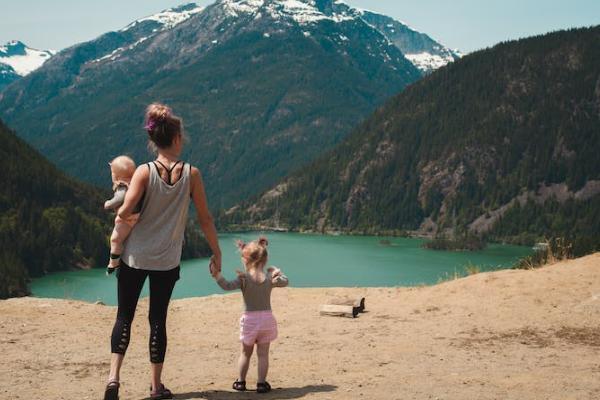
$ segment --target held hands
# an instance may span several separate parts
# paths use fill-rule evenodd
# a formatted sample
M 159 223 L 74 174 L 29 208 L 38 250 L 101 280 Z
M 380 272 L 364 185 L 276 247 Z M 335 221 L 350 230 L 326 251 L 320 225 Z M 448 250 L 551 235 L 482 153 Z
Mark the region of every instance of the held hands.
M 214 255 L 210 257 L 209 267 L 209 271 L 212 277 L 216 279 L 221 275 L 221 258 Z

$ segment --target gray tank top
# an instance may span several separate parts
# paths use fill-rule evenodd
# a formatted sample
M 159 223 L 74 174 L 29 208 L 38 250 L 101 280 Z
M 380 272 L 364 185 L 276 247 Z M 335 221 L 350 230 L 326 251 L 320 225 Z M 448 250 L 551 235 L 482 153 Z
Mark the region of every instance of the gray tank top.
M 150 174 L 139 219 L 124 244 L 123 261 L 128 265 L 134 268 L 153 271 L 165 271 L 175 268 L 180 265 L 182 248 L 190 200 L 190 164 L 184 164 L 180 179 L 171 186 L 160 177 L 158 169 L 154 163 L 148 163 L 150 170 Z

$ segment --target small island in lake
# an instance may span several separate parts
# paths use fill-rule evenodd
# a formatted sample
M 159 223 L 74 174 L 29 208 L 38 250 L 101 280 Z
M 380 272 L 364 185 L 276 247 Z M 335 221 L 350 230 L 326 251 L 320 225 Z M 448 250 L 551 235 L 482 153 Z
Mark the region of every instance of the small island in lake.
M 434 250 L 457 251 L 472 251 L 481 250 L 486 247 L 486 243 L 484 239 L 475 235 L 464 235 L 462 236 L 452 237 L 438 236 L 429 241 L 425 242 L 423 245 L 424 248 Z

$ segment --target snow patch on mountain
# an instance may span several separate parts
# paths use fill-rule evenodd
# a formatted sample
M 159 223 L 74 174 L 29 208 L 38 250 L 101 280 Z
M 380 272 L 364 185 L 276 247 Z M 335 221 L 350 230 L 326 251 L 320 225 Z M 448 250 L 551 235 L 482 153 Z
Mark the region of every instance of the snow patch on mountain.
M 218 3 L 233 17 L 237 17 L 241 14 L 248 14 L 257 15 L 263 12 L 270 15 L 274 19 L 279 20 L 289 18 L 301 25 L 306 25 L 325 20 L 330 20 L 336 22 L 341 22 L 355 19 L 356 16 L 344 13 L 335 13 L 331 15 L 327 15 L 319 10 L 314 0 L 275 0 L 271 1 L 259 0 L 222 0 Z
M 124 47 L 120 47 L 114 50 L 110 53 L 104 56 L 99 58 L 92 61 L 92 63 L 99 62 L 109 59 L 112 61 L 114 61 L 119 57 L 123 54 L 122 53 L 128 50 L 132 50 L 133 49 L 148 39 L 148 37 L 143 37 L 138 40 L 130 45 Z
M 121 30 L 125 31 L 144 21 L 154 21 L 163 25 L 164 29 L 170 29 L 189 19 L 190 17 L 203 11 L 204 7 L 203 7 L 193 3 L 179 7 L 168 9 L 144 18 L 134 21 Z
M 254 14 L 262 7 L 264 6 L 264 0 L 226 0 L 221 2 L 221 5 L 228 11 L 230 16 L 238 17 L 240 13 Z
M 31 48 L 19 41 L 11 41 L 0 47 L 0 63 L 9 66 L 17 74 L 21 76 L 27 75 L 41 66 L 56 52 L 48 50 L 44 51 Z
M 429 71 L 437 69 L 442 67 L 454 61 L 454 58 L 449 54 L 443 56 L 426 52 L 420 52 L 422 53 L 409 54 L 405 54 L 405 57 L 415 65 L 419 69 L 422 71 Z
M 134 42 L 114 49 L 103 56 L 90 61 L 92 63 L 99 63 L 107 60 L 114 61 L 120 57 L 126 52 L 135 48 L 140 44 L 160 33 L 173 28 L 187 20 L 193 16 L 203 11 L 205 8 L 200 6 L 195 3 L 191 3 L 168 9 L 152 15 L 137 20 L 129 24 L 120 30 L 120 32 L 126 32 L 131 30 L 144 22 L 151 21 L 159 24 L 160 26 L 155 28 L 150 32 L 144 34 L 149 36 L 140 37 Z

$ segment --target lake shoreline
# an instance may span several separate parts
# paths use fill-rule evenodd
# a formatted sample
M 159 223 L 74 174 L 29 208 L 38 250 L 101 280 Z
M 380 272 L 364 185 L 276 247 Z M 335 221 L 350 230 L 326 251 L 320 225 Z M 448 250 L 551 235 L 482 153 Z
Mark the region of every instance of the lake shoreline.
M 220 233 L 235 234 L 262 233 L 294 233 L 306 235 L 325 236 L 323 237 L 345 235 L 345 236 L 368 237 L 408 238 L 412 239 L 435 240 L 435 234 L 416 230 L 409 230 L 405 231 L 401 230 L 381 231 L 374 232 L 354 231 L 341 231 L 330 230 L 322 232 L 314 230 L 303 230 L 292 228 L 278 228 L 266 226 L 255 226 L 253 227 L 241 227 L 232 229 L 226 228 L 221 230 Z M 495 240 L 491 241 L 485 241 L 485 245 L 515 245 L 527 247 L 531 247 L 537 242 L 527 243 L 522 243 L 509 240 Z M 439 251 L 471 251 L 467 249 L 451 249 L 447 250 L 441 249 L 429 249 Z
M 295 287 L 408 287 L 416 285 L 432 285 L 451 276 L 467 275 L 466 266 L 480 265 L 479 270 L 486 271 L 512 267 L 516 261 L 532 253 L 529 248 L 507 245 L 490 245 L 484 250 L 472 252 L 444 251 L 432 251 L 422 248 L 423 239 L 364 236 L 330 236 L 274 232 L 267 234 L 269 240 L 269 264 L 281 267 L 290 278 L 291 285 Z M 78 270 L 54 273 L 31 281 L 30 288 L 35 297 L 45 297 L 80 299 L 92 302 L 100 301 L 106 304 L 116 304 L 116 280 L 114 275 L 106 276 L 103 268 L 90 270 Z M 206 258 L 187 260 L 181 263 L 181 278 L 175 287 L 173 299 L 208 295 L 223 292 L 208 275 L 208 262 Z M 246 241 L 257 239 L 259 232 L 232 234 L 220 234 L 223 257 L 223 269 L 225 277 L 233 279 L 235 269 L 242 268 L 239 253 L 235 244 L 237 238 Z M 148 294 L 145 288 L 141 295 Z
M 338 236 L 343 235 L 347 236 L 370 237 L 387 237 L 413 239 L 426 239 L 430 240 L 435 238 L 435 234 L 418 231 L 379 231 L 375 232 L 332 230 L 322 232 L 313 230 L 302 230 L 298 229 L 278 228 L 258 225 L 245 228 L 223 229 L 218 232 L 223 233 L 234 234 L 239 233 L 243 234 L 252 233 L 295 233 L 303 235 L 328 236 Z M 530 246 L 526 244 L 523 245 L 502 240 L 498 241 L 485 242 L 488 244 L 514 244 L 524 246 Z

